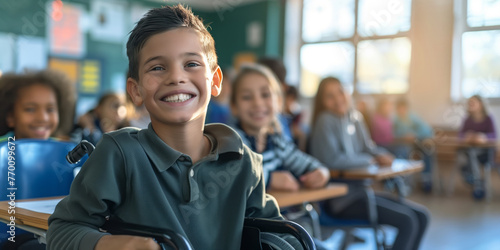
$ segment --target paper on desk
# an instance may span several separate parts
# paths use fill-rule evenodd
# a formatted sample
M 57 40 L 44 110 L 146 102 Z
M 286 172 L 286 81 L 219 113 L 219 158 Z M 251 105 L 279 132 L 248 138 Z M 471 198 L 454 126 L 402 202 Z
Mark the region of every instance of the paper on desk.
M 54 211 L 56 206 L 62 199 L 63 198 L 60 198 L 56 199 L 51 199 L 38 201 L 34 201 L 18 202 L 16 204 L 18 208 L 21 208 L 29 210 L 36 212 L 48 214 L 52 214 Z

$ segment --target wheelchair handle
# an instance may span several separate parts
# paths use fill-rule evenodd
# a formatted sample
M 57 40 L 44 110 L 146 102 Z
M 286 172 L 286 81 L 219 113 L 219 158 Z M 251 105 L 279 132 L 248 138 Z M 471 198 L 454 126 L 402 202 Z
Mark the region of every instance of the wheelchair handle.
M 74 164 L 78 163 L 85 154 L 87 154 L 90 156 L 94 149 L 94 145 L 86 140 L 82 140 L 81 142 L 66 155 L 66 159 L 69 163 Z

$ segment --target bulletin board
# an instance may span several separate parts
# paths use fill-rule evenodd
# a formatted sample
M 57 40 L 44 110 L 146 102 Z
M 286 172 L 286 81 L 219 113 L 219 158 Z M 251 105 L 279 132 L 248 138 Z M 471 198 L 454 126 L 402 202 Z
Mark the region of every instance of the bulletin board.
M 54 58 L 50 58 L 49 61 L 49 66 L 48 64 L 49 69 L 60 71 L 66 74 L 67 76 L 74 85 L 79 80 L 80 63 L 78 60 L 66 59 Z
M 52 5 L 50 1 L 47 4 L 47 13 L 53 13 L 55 7 L 60 8 L 57 12 L 57 15 L 47 15 L 48 26 L 47 31 L 47 35 L 49 42 L 49 50 L 52 55 L 58 55 L 68 57 L 83 57 L 86 53 L 85 35 L 81 26 L 83 22 L 85 14 L 83 6 L 72 3 L 65 2 L 62 6 Z
M 81 72 L 79 84 L 78 92 L 82 94 L 99 94 L 101 87 L 101 61 L 92 59 L 87 59 L 82 61 L 80 71 Z

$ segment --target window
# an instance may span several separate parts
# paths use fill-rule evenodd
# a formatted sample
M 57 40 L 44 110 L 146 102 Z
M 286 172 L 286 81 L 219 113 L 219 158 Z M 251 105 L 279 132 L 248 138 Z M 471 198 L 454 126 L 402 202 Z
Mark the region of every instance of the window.
M 314 96 L 319 82 L 322 78 L 329 76 L 336 76 L 344 83 L 348 90 L 363 94 L 394 94 L 405 93 L 409 86 L 409 71 L 411 55 L 411 43 L 408 36 L 411 26 L 411 0 L 303 0 L 302 25 L 302 44 L 300 48 L 300 91 L 305 96 Z
M 457 101 L 471 96 L 475 94 L 479 94 L 488 98 L 500 98 L 500 56 L 500 0 L 455 0 L 455 15 L 456 17 L 453 52 L 452 89 L 452 98 Z

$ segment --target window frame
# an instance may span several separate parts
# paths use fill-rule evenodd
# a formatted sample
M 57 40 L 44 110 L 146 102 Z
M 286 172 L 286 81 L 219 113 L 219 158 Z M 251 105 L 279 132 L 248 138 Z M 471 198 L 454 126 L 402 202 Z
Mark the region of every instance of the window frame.
M 299 72 L 299 91 L 301 91 L 300 84 L 302 64 L 301 63 L 300 51 L 304 45 L 319 44 L 338 42 L 348 42 L 352 44 L 354 49 L 354 60 L 352 91 L 353 89 L 352 96 L 372 96 L 376 97 L 389 96 L 402 96 L 407 94 L 410 89 L 410 78 L 413 61 L 413 57 L 411 57 L 408 72 L 408 88 L 406 92 L 402 93 L 360 93 L 357 91 L 359 82 L 358 81 L 358 47 L 360 42 L 365 41 L 372 41 L 386 39 L 390 39 L 407 37 L 412 45 L 412 42 L 413 18 L 413 4 L 415 0 L 411 0 L 410 7 L 410 28 L 406 31 L 399 31 L 398 33 L 390 35 L 379 35 L 361 36 L 358 31 L 359 17 L 359 4 L 360 0 L 354 0 L 354 30 L 353 35 L 349 38 L 343 38 L 332 40 L 324 40 L 313 42 L 305 42 L 302 35 L 303 25 L 303 12 L 304 0 L 299 0 L 300 2 L 301 9 L 299 17 L 300 20 L 299 35 L 300 40 L 298 48 Z M 409 54 L 412 54 L 411 50 Z M 411 49 L 413 50 L 413 45 Z
M 464 33 L 468 32 L 485 31 L 500 30 L 500 25 L 496 25 L 473 27 L 469 26 L 467 19 L 468 1 L 472 0 L 454 0 L 454 26 L 452 50 L 451 88 L 451 93 L 450 93 L 452 101 L 456 103 L 460 103 L 467 99 L 462 92 L 463 76 L 462 72 L 463 67 L 462 46 L 462 38 Z M 488 101 L 495 104 L 500 104 L 500 97 L 487 97 Z

